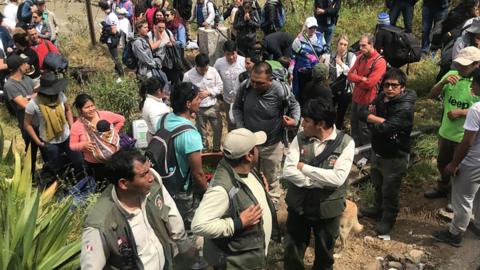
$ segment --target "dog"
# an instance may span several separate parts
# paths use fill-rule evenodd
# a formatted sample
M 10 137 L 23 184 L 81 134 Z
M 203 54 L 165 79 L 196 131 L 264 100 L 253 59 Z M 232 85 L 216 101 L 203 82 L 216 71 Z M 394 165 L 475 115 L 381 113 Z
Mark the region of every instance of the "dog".
M 346 202 L 346 206 L 341 217 L 340 222 L 339 234 L 340 238 L 340 248 L 338 252 L 339 254 L 347 245 L 347 239 L 351 230 L 355 231 L 353 232 L 358 233 L 363 230 L 363 225 L 360 224 L 357 217 L 358 211 L 357 205 L 353 202 L 347 199 Z

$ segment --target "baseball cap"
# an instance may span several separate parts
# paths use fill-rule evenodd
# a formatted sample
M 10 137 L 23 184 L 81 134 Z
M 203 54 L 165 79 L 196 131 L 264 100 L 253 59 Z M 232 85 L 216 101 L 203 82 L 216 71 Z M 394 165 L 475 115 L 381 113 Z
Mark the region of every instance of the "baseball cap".
M 477 48 L 473 46 L 469 46 L 469 47 L 464 48 L 459 52 L 457 56 L 453 61 L 463 66 L 466 66 L 472 64 L 473 62 L 477 62 L 480 61 L 480 49 Z
M 14 55 L 9 56 L 6 61 L 8 69 L 12 71 L 18 69 L 22 64 L 27 63 L 28 63 L 30 59 L 24 54 L 17 55 L 13 54 Z
M 309 28 L 314 27 L 318 27 L 317 21 L 315 17 L 308 17 L 305 22 L 306 27 Z
M 224 156 L 230 159 L 237 159 L 246 155 L 250 151 L 257 145 L 260 145 L 266 142 L 267 136 L 265 132 L 261 131 L 254 133 L 247 129 L 243 128 L 239 128 L 231 131 L 226 136 L 223 145 L 223 150 Z

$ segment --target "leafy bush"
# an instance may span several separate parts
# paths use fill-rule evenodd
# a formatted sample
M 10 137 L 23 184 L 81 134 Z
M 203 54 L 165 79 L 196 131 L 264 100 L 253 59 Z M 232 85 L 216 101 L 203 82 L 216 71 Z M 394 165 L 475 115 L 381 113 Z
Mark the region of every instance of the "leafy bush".
M 359 192 L 360 202 L 363 207 L 372 207 L 374 203 L 375 189 L 373 183 L 372 183 L 369 181 L 361 186 Z
M 0 259 L 0 269 L 37 269 L 41 270 L 60 269 L 77 269 L 79 264 L 80 241 L 68 241 L 67 236 L 72 229 L 71 224 L 73 216 L 70 210 L 72 203 L 71 199 L 67 198 L 57 203 L 51 202 L 56 189 L 55 184 L 42 193 L 37 189 L 32 188 L 30 150 L 27 154 L 22 167 L 20 154 L 13 146 L 14 164 L 14 174 L 12 179 L 0 179 L 0 222 L 0 248 L 2 252 Z M 14 140 L 12 145 L 16 145 Z

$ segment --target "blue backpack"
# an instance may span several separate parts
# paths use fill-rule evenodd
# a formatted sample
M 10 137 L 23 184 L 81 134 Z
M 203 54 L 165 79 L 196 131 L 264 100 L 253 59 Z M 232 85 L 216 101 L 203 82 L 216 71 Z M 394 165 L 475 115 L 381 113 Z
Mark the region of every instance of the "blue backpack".
M 283 5 L 280 4 L 279 6 L 278 4 L 276 8 L 277 14 L 275 22 L 275 26 L 278 28 L 276 29 L 280 29 L 285 25 L 286 21 L 286 13 L 284 8 Z
M 137 67 L 138 60 L 134 54 L 132 47 L 132 43 L 137 39 L 132 39 L 128 41 L 123 51 L 122 56 L 122 61 L 125 66 L 130 69 L 135 70 Z

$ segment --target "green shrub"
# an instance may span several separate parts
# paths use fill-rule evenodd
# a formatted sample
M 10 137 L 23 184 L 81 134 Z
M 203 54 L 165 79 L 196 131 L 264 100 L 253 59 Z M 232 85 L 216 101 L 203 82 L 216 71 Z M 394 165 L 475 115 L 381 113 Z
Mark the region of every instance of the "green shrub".
M 125 127 L 129 127 L 131 122 L 139 111 L 139 103 L 138 86 L 136 80 L 127 76 L 123 77 L 123 81 L 118 84 L 111 73 L 100 73 L 92 79 L 92 82 L 87 85 L 85 91 L 93 96 L 95 100 L 97 108 L 100 110 L 106 110 L 123 115 L 126 119 Z
M 360 203 L 362 206 L 363 207 L 372 207 L 374 203 L 375 189 L 373 183 L 372 183 L 369 181 L 361 186 L 359 190 Z

